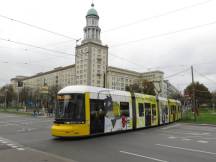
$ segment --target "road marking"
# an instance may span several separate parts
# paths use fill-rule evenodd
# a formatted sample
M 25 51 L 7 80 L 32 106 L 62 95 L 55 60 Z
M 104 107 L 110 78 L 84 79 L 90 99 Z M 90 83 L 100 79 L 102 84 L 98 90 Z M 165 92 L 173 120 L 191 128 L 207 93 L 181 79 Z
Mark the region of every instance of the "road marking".
M 13 142 L 9 140 L 2 137 L 0 137 L 0 142 L 3 144 L 7 145 L 7 146 L 12 148 L 15 149 L 20 150 L 18 151 L 22 151 L 25 149 L 23 148 L 22 147 L 22 146 L 18 144 L 16 144 Z
M 206 137 L 202 138 L 202 139 L 211 140 L 216 140 L 216 138 L 212 137 L 213 138 L 209 137 L 211 138 L 204 138 Z
M 176 125 L 167 126 L 160 129 L 163 129 L 164 130 L 172 128 L 179 126 L 179 124 L 174 124 Z
M 205 150 L 200 150 L 188 148 L 179 147 L 166 145 L 162 144 L 155 144 L 155 145 L 163 147 L 173 148 L 182 150 L 194 152 L 198 152 L 207 154 L 216 155 L 216 153 L 212 152 L 204 151 Z
M 185 138 L 183 138 L 182 141 L 191 141 L 191 139 Z
M 77 162 L 77 161 L 70 159 L 69 159 L 65 157 L 60 156 L 56 154 L 53 154 L 46 152 L 31 148 L 27 147 L 26 146 L 26 150 L 28 150 L 42 154 L 48 156 L 56 158 L 60 160 L 60 161 L 69 162 Z
M 1 143 L 5 144 L 9 143 L 5 141 L 1 141 Z
M 167 138 L 171 139 L 176 139 L 178 137 L 171 136 Z
M 29 132 L 37 129 L 35 128 L 27 128 L 28 133 Z
M 36 128 L 23 128 L 18 130 L 16 131 L 21 133 L 22 132 L 30 132 L 34 130 L 36 130 Z
M 196 142 L 203 143 L 208 143 L 208 141 L 200 140 L 199 140 Z
M 51 123 L 54 121 L 51 119 L 41 119 L 43 120 L 35 119 L 30 119 L 26 120 L 13 120 L 15 121 L 11 120 L 6 122 L 0 122 L 0 127 L 15 126 L 30 125 L 41 123 Z
M 22 148 L 15 148 L 20 151 L 24 151 L 26 149 Z
M 4 116 L 0 117 L 0 119 L 10 118 L 17 117 L 15 116 Z
M 183 133 L 186 134 L 197 136 L 203 136 L 211 134 L 207 132 L 202 133 L 196 132 L 192 132 L 188 133 Z
M 120 153 L 131 155 L 144 158 L 153 160 L 154 161 L 165 162 L 169 162 L 164 160 L 163 160 L 151 157 L 146 156 L 133 153 L 124 151 L 120 151 Z
M 16 131 L 18 132 L 25 132 L 25 128 L 23 128 L 18 130 Z
M 9 146 L 13 148 L 18 148 L 18 146 L 14 145 Z

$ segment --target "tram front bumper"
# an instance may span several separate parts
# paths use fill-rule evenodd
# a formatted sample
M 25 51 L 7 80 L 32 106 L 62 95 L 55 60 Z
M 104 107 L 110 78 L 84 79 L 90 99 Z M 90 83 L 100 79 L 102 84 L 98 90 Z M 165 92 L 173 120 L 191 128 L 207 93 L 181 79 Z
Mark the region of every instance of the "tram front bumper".
M 89 126 L 85 124 L 53 124 L 53 126 L 51 128 L 51 134 L 52 136 L 61 137 L 71 137 L 88 136 L 89 134 Z

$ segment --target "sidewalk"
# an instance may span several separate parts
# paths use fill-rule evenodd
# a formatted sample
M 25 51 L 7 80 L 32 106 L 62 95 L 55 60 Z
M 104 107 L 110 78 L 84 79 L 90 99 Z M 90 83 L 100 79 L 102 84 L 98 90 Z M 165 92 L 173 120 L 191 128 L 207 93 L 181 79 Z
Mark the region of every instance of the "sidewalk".
M 26 112 L 22 109 L 21 108 L 18 112 L 16 109 L 0 109 L 0 113 L 6 113 L 11 114 L 22 115 L 33 116 L 33 111 L 28 111 Z M 37 114 L 35 117 L 39 117 L 50 118 L 54 118 L 54 115 L 50 116 L 47 116 L 47 115 L 46 111 L 44 114 L 41 110 L 38 116 Z

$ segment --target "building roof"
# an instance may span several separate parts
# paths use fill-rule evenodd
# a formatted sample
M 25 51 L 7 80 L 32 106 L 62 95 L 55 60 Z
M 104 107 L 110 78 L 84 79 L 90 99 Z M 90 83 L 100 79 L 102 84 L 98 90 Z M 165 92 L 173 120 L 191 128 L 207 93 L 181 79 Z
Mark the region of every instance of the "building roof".
M 92 2 L 91 6 L 92 8 L 88 10 L 86 17 L 87 16 L 97 16 L 98 18 L 98 13 L 97 12 L 94 8 L 94 4 Z
M 135 71 L 123 69 L 121 68 L 110 66 L 109 65 L 107 71 L 112 71 L 110 72 L 115 71 L 116 72 L 121 71 L 122 74 L 122 72 L 125 73 L 132 75 L 140 75 L 141 73 Z
M 16 76 L 15 78 L 11 78 L 11 81 L 19 81 L 24 79 L 28 77 L 26 76 Z
M 140 73 L 143 75 L 144 74 L 145 75 L 146 74 L 159 73 L 164 74 L 164 72 L 159 70 L 155 70 L 153 71 L 144 72 Z
M 151 74 L 159 73 L 164 74 L 164 72 L 158 70 L 146 72 L 139 72 L 131 70 L 128 70 L 116 67 L 110 66 L 108 66 L 108 71 L 111 70 L 109 71 L 113 71 L 117 72 L 118 70 L 125 73 L 132 73 L 133 75 L 137 75 L 141 76 Z
M 69 69 L 75 67 L 75 64 L 71 64 L 73 65 L 69 65 L 64 67 L 57 67 L 52 70 L 46 72 L 42 72 L 38 73 L 35 75 L 28 77 L 27 77 L 22 80 L 27 80 L 33 78 L 41 76 L 52 73 L 57 72 L 63 70 Z

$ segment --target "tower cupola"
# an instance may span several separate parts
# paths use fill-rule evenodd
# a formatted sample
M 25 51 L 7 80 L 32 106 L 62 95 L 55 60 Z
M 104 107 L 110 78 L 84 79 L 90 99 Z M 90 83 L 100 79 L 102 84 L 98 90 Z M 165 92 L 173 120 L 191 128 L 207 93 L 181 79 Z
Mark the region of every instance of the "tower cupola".
M 88 41 L 99 43 L 101 44 L 100 35 L 101 30 L 99 26 L 98 27 L 99 18 L 98 14 L 94 7 L 94 5 L 92 2 L 91 7 L 88 11 L 86 17 L 86 26 L 84 28 L 84 41 L 83 39 L 82 43 L 90 42 Z

